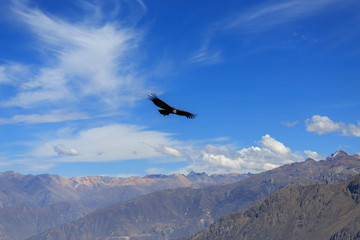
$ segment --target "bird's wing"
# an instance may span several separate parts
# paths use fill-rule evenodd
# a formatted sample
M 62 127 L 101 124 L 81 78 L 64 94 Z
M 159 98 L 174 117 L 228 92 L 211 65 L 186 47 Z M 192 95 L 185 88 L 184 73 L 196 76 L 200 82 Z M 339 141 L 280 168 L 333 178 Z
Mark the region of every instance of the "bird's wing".
M 174 108 L 170 106 L 166 103 L 161 100 L 153 93 L 154 94 L 149 95 L 148 98 L 150 100 L 157 106 L 164 109 L 168 110 L 172 110 Z
M 176 109 L 176 113 L 175 114 L 183 116 L 185 116 L 190 119 L 192 119 L 196 117 L 198 115 L 194 114 L 193 114 L 189 112 L 182 110 Z

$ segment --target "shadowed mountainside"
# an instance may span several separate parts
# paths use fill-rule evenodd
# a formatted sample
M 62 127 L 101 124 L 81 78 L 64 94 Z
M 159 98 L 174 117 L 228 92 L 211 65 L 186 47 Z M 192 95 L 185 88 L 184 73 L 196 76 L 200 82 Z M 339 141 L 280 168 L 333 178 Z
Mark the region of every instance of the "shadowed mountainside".
M 266 239 L 270 240 L 305 239 L 311 240 L 326 239 L 332 240 L 349 239 L 360 239 L 360 175 L 357 176 L 343 183 L 326 185 L 322 184 L 306 186 L 299 186 L 281 190 L 264 199 L 245 211 L 232 214 L 221 218 L 209 227 L 203 231 L 190 237 L 184 238 L 182 240 L 210 240 Z
M 222 186 L 213 186 L 201 189 L 187 189 L 164 190 L 110 206 L 96 211 L 73 222 L 57 227 L 30 239 L 87 239 L 126 238 L 139 240 L 146 239 L 163 239 L 184 237 L 201 230 L 208 226 L 221 216 L 246 209 L 259 200 L 283 188 L 295 185 L 307 185 L 315 183 L 334 183 L 341 182 L 355 175 L 360 173 L 360 155 L 349 155 L 344 152 L 340 151 L 324 160 L 316 162 L 310 158 L 303 162 L 290 164 L 262 173 L 257 174 L 235 183 Z

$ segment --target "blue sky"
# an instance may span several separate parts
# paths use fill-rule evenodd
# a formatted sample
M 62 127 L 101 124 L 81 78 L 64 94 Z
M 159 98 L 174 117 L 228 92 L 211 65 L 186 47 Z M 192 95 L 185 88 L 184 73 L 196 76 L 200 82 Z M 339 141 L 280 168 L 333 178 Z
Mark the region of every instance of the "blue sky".
M 340 149 L 353 154 L 360 152 L 360 102 L 359 98 L 360 74 L 360 2 L 355 0 L 221 1 L 145 1 L 141 0 L 81 1 L 30 1 L 5 0 L 0 12 L 0 171 L 12 170 L 27 174 L 50 173 L 68 176 L 105 175 L 116 176 L 143 175 L 157 173 L 187 173 L 191 171 L 213 173 L 242 172 L 261 172 L 284 164 L 303 160 L 309 157 L 319 160 Z M 175 107 L 199 114 L 195 120 L 173 115 L 163 118 L 146 96 L 152 93 Z

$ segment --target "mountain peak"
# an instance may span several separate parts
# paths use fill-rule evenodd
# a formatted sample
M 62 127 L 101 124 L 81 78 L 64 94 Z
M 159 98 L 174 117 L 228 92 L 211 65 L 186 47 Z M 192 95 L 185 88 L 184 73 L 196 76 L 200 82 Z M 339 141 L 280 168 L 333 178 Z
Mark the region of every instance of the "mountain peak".
M 341 150 L 337 151 L 335 153 L 331 154 L 331 156 L 327 158 L 327 160 L 331 160 L 333 161 L 340 160 L 349 156 L 349 154 L 348 154 L 344 151 Z
M 199 173 L 197 173 L 193 171 L 192 171 L 186 176 L 189 177 L 197 177 L 204 176 L 208 176 L 205 172 Z

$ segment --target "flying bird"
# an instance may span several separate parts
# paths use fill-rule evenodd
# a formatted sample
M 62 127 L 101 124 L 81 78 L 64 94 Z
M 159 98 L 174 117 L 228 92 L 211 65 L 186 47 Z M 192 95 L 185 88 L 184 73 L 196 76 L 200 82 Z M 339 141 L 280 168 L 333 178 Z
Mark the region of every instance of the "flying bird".
M 153 93 L 154 94 L 149 95 L 148 98 L 150 100 L 157 106 L 163 109 L 157 110 L 164 116 L 166 116 L 170 114 L 174 114 L 182 116 L 186 116 L 187 118 L 192 119 L 196 117 L 196 114 L 193 114 L 183 110 L 177 109 L 169 105 L 161 100 Z

